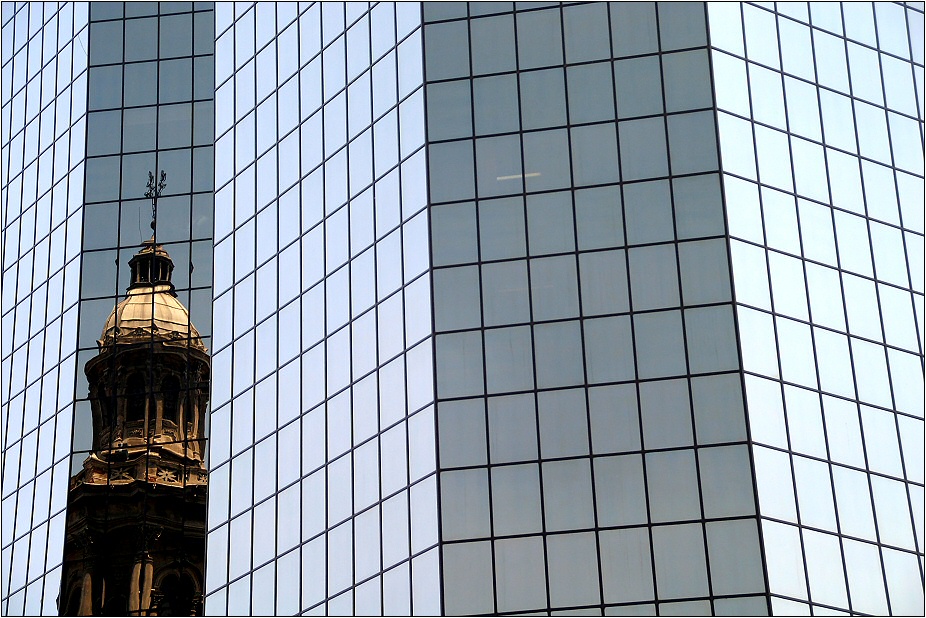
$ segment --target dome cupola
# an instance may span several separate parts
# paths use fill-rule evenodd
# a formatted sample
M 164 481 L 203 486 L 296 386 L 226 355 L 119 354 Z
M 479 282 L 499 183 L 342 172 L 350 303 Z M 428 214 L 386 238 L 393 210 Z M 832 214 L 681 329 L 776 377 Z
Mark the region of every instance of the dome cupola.
M 143 243 L 141 248 L 129 261 L 132 279 L 125 298 L 117 304 L 107 319 L 98 343 L 98 354 L 85 365 L 93 416 L 94 457 L 108 458 L 120 450 L 125 456 L 158 452 L 162 466 L 173 468 L 193 465 L 198 474 L 204 470 L 202 442 L 208 396 L 209 356 L 200 334 L 191 321 L 189 312 L 178 297 L 171 279 L 174 265 L 167 251 L 152 238 Z M 127 478 L 147 478 L 143 472 L 127 474 Z M 185 478 L 174 470 L 172 478 Z
M 167 251 L 152 238 L 142 244 L 142 248 L 130 261 L 131 283 L 127 291 L 127 297 L 116 306 L 106 321 L 99 343 L 100 348 L 113 345 L 157 341 L 170 345 L 188 346 L 206 352 L 200 334 L 191 322 L 188 311 L 179 300 L 171 280 L 174 264 Z

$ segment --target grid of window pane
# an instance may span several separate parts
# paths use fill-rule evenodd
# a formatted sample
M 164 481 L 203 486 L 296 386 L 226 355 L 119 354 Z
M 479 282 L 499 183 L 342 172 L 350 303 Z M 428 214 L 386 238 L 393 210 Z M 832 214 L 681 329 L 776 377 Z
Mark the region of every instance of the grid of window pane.
M 174 283 L 214 356 L 206 612 L 213 614 L 591 613 L 606 614 L 919 613 L 923 602 L 923 10 L 921 4 L 479 3 L 352 3 L 123 3 L 3 3 L 2 22 L 2 331 L 3 515 L 0 611 L 12 614 L 57 613 L 68 479 L 90 448 L 89 400 L 82 365 L 95 354 L 98 332 L 128 283 L 127 261 L 150 232 L 145 171 L 168 171 L 157 235 L 177 264 Z
M 590 613 L 768 611 L 758 532 L 735 331 L 703 4 L 597 4 L 515 8 L 507 3 L 425 4 L 425 43 L 435 325 L 444 611 L 449 614 L 578 611 Z
M 211 348 L 213 188 L 213 70 L 214 20 L 211 3 L 90 3 L 87 42 L 89 60 L 87 93 L 85 181 L 81 257 L 76 396 L 73 406 L 73 431 L 58 437 L 71 443 L 70 474 L 78 474 L 95 445 L 90 396 L 84 365 L 100 353 L 98 341 L 105 322 L 125 295 L 131 280 L 129 261 L 144 241 L 151 237 L 170 254 L 174 265 L 172 280 L 178 299 L 187 310 L 206 347 Z M 151 200 L 144 197 L 148 172 L 166 171 L 166 185 L 158 202 L 157 230 L 151 230 Z M 161 395 L 167 381 L 155 385 L 149 375 L 145 388 L 151 396 Z M 73 388 L 63 392 L 73 398 Z M 198 452 L 200 446 L 186 446 Z
M 2 7 L 2 162 L 3 172 L 2 207 L 3 250 L 2 347 L 3 488 L 2 493 L 2 612 L 6 614 L 55 613 L 60 577 L 65 505 L 68 482 L 73 387 L 76 368 L 77 309 L 80 268 L 85 117 L 87 90 L 87 4 L 4 3 Z
M 731 252 L 759 501 L 773 611 L 787 613 L 842 611 L 904 614 L 923 610 L 923 136 L 923 8 L 886 3 L 846 3 L 768 7 L 719 4 L 709 7 L 724 184 L 731 237 Z
M 210 346 L 213 184 L 213 16 L 210 3 L 150 4 L 95 3 L 91 4 L 89 95 L 87 122 L 87 182 L 83 246 L 79 343 L 81 364 L 97 354 L 97 342 L 103 325 L 131 282 L 128 263 L 143 241 L 151 238 L 151 200 L 144 197 L 149 172 L 165 171 L 167 184 L 158 201 L 156 241 L 168 251 L 175 265 L 172 278 L 180 301 L 190 310 L 191 320 Z M 86 380 L 81 373 L 77 398 L 86 398 Z M 91 445 L 75 438 L 75 450 L 86 450 Z
M 230 4 L 216 5 L 216 189 L 213 398 L 206 612 L 215 613 L 407 614 L 439 612 L 436 490 L 433 429 L 433 378 L 426 200 L 420 6 L 412 3 Z

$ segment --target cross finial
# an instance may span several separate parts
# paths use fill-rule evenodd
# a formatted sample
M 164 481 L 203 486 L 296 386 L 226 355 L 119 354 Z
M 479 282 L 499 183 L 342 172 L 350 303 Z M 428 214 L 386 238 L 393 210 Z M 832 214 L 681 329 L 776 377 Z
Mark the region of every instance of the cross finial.
M 149 176 L 147 186 L 148 189 L 144 196 L 152 200 L 152 218 L 151 227 L 154 232 L 156 226 L 157 204 L 158 198 L 166 186 L 166 172 L 161 169 L 159 181 L 155 185 L 155 176 L 150 170 L 147 175 Z

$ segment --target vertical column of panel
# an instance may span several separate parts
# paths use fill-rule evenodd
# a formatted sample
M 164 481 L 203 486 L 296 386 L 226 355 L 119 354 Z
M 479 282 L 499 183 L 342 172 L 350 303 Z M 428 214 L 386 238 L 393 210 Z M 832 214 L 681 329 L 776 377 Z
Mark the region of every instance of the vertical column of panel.
M 217 13 L 216 42 L 216 340 L 213 474 L 224 486 L 210 498 L 208 611 L 434 613 L 433 557 L 436 540 L 431 396 L 430 291 L 424 274 L 428 265 L 422 141 L 419 6 L 381 4 L 369 9 L 336 3 L 296 8 L 296 4 L 221 7 Z M 252 538 L 255 553 L 235 551 L 239 538 Z
M 869 611 L 894 611 L 892 589 L 900 606 L 912 597 L 899 592 L 902 578 L 922 575 L 900 550 L 921 551 L 914 538 L 921 478 L 908 476 L 902 463 L 908 456 L 901 443 L 921 431 L 921 406 L 906 402 L 907 389 L 890 389 L 894 372 L 921 391 L 921 346 L 914 316 L 921 297 L 909 276 L 922 263 L 904 220 L 923 177 L 915 176 L 921 152 L 906 146 L 897 128 L 916 117 L 917 107 L 908 84 L 919 69 L 908 45 L 907 22 L 914 33 L 923 14 L 887 10 L 878 14 L 870 4 L 844 7 L 813 5 L 809 11 L 786 9 L 776 16 L 748 6 L 742 12 L 711 8 L 712 32 L 724 53 L 714 52 L 718 106 L 731 114 L 721 113 L 721 138 L 730 224 L 733 247 L 738 313 L 753 326 L 743 328 L 747 380 L 754 440 L 771 448 L 756 447 L 764 462 L 758 473 L 761 509 L 765 516 L 804 526 L 800 529 L 768 523 L 769 578 L 774 593 L 823 605 Z M 818 565 L 825 555 L 843 565 L 841 578 Z M 807 567 L 801 578 L 781 561 L 796 558 Z M 904 34 L 892 42 L 879 49 L 879 35 L 887 31 Z M 791 601 L 775 599 L 777 611 L 789 611 Z M 884 511 L 896 508 L 903 514 L 893 520 Z M 864 577 L 874 577 L 875 586 L 862 584 Z M 884 528 L 877 523 L 883 516 L 892 521 Z
M 213 35 L 211 5 L 203 3 L 180 5 L 94 3 L 90 6 L 89 55 L 86 186 L 83 195 L 83 227 L 77 364 L 78 370 L 70 473 L 79 474 L 92 449 L 103 448 L 94 442 L 89 386 L 83 368 L 97 354 L 99 334 L 132 283 L 129 262 L 144 240 L 151 238 L 171 255 L 175 268 L 171 277 L 178 301 L 189 314 L 207 349 L 211 346 L 212 218 Z M 193 390 L 175 390 L 171 383 L 155 379 L 163 368 L 148 362 L 148 369 L 138 373 L 140 395 L 152 402 L 172 397 L 189 412 Z M 150 171 L 158 182 L 161 169 L 167 174 L 158 200 L 157 227 L 152 226 L 153 213 L 151 200 L 144 197 Z M 161 434 L 160 425 L 156 423 L 151 405 L 148 430 Z M 178 436 L 182 444 L 174 448 L 201 450 L 203 444 L 195 445 Z M 68 607 L 67 591 L 62 591 L 62 607 Z M 187 337 L 198 335 L 189 329 Z
M 4 430 L 3 459 L 3 610 L 11 614 L 55 613 L 59 584 L 72 409 L 77 290 L 80 267 L 80 244 L 87 72 L 87 4 L 3 6 L 3 57 L 3 227 L 4 231 L 3 292 L 2 410 Z
M 750 535 L 723 522 L 703 527 L 702 519 L 754 514 L 749 456 L 743 447 L 694 449 L 698 446 L 745 440 L 741 385 L 734 372 L 739 366 L 734 337 L 720 193 L 716 174 L 715 140 L 704 30 L 682 28 L 693 16 L 680 9 L 666 9 L 661 26 L 653 6 L 613 7 L 599 6 L 524 9 L 512 15 L 499 7 L 426 5 L 425 49 L 433 255 L 444 590 L 445 612 L 539 611 L 704 596 L 688 609 L 711 606 L 707 550 L 724 566 L 725 534 Z M 753 523 L 749 577 L 730 578 L 727 566 L 710 568 L 725 596 L 764 592 L 756 531 Z M 724 465 L 737 470 L 737 501 L 702 512 L 701 496 L 734 479 L 722 478 Z M 665 537 L 685 534 L 687 559 L 700 573 L 688 589 L 666 565 L 681 560 Z M 677 495 L 665 470 L 682 467 L 688 473 L 684 497 Z M 634 586 L 617 555 L 631 550 L 647 568 L 634 570 Z

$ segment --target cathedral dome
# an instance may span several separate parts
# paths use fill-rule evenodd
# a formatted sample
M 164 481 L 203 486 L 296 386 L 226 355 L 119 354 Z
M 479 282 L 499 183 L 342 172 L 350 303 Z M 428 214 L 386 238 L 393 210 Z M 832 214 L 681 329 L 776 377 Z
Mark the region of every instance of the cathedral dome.
M 200 334 L 192 324 L 187 310 L 179 300 L 169 285 L 160 284 L 154 286 L 129 289 L 127 297 L 117 305 L 105 323 L 101 339 L 101 344 L 127 343 L 139 340 L 183 341 L 188 340 L 191 346 L 202 347 Z
M 173 263 L 168 253 L 151 239 L 145 242 L 142 249 L 130 260 L 132 280 L 127 292 L 127 297 L 117 305 L 106 321 L 99 343 L 101 347 L 118 343 L 137 343 L 147 341 L 157 341 L 185 345 L 205 351 L 200 334 L 191 322 L 188 311 L 177 297 L 170 279 L 173 268 Z

